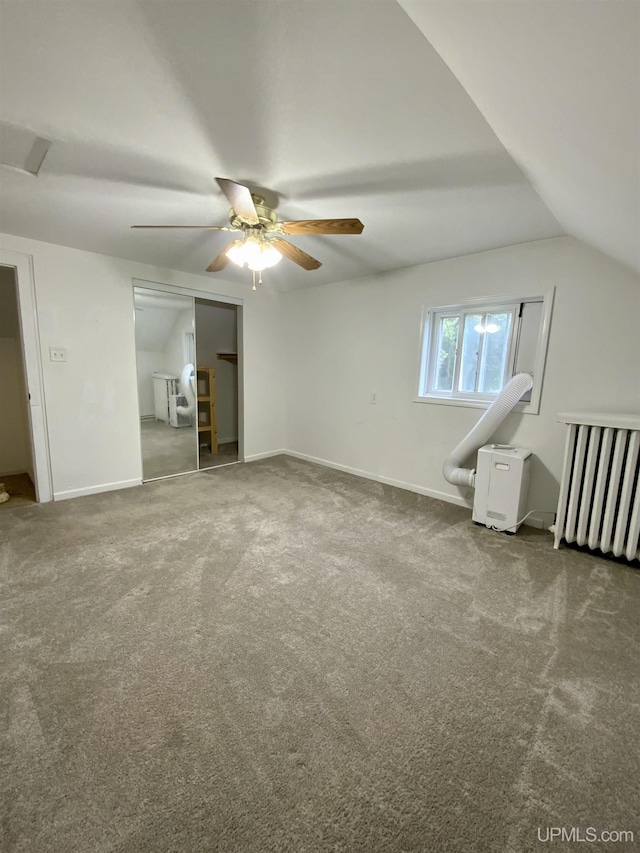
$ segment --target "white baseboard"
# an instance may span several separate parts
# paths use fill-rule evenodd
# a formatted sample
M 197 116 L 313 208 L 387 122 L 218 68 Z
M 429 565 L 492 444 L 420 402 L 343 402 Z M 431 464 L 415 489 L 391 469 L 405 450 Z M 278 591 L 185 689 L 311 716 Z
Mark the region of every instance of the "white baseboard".
M 97 485 L 80 489 L 73 489 L 60 492 L 54 492 L 53 497 L 54 501 L 59 501 L 104 492 L 138 486 L 142 485 L 142 480 L 138 479 L 122 481 Z
M 24 467 L 18 468 L 9 470 L 5 470 L 0 474 L 0 478 L 7 476 L 11 476 L 28 473 L 33 483 L 33 475 L 31 471 L 27 471 Z
M 288 450 L 280 449 L 279 450 L 269 451 L 244 457 L 244 462 L 256 461 L 280 455 L 290 455 Z
M 543 517 L 534 515 L 528 516 L 524 522 L 522 522 L 523 526 L 528 526 L 548 530 L 549 526 L 553 521 L 554 513 L 551 512 L 546 515 L 547 520 L 545 521 Z
M 386 477 L 366 471 L 293 451 L 285 450 L 284 454 L 348 473 L 361 477 L 413 492 L 468 508 L 472 508 L 472 502 L 458 496 L 454 496 L 438 490 L 430 489 L 414 484 Z
M 473 504 L 470 500 L 441 491 L 424 487 L 416 484 L 390 478 L 371 472 L 330 461 L 325 459 L 286 449 L 279 449 L 251 455 L 245 457 L 244 462 L 251 462 L 283 455 L 303 460 L 391 486 L 409 491 L 466 508 L 471 509 Z M 142 481 L 138 479 L 103 484 L 82 489 L 69 490 L 54 493 L 54 500 L 59 501 L 92 494 L 142 485 Z M 542 529 L 547 529 L 552 519 L 552 512 L 538 516 L 534 514 L 526 518 L 525 525 Z
M 441 491 L 427 488 L 414 484 L 386 477 L 370 472 L 332 462 L 328 460 L 284 449 L 281 453 L 330 468 L 338 470 L 395 487 L 403 489 L 470 509 L 473 507 L 473 501 Z M 523 524 L 527 526 L 544 529 L 548 528 L 550 522 L 548 519 L 551 514 L 546 514 L 547 522 L 543 516 L 530 515 Z

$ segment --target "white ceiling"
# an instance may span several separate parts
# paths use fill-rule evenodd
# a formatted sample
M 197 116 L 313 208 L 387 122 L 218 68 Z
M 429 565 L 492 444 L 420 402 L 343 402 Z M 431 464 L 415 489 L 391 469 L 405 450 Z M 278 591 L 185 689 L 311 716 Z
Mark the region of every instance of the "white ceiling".
M 228 235 L 203 231 L 130 231 L 132 223 L 226 224 L 228 206 L 213 179 L 216 174 L 262 188 L 283 219 L 358 217 L 366 224 L 361 236 L 291 237 L 291 241 L 323 262 L 321 269 L 308 273 L 286 260 L 265 275 L 265 283 L 282 290 L 316 285 L 564 233 L 573 223 L 558 203 L 553 208 L 565 227 L 559 225 L 455 77 L 396 0 L 241 0 L 141 2 L 18 0 L 0 6 L 0 119 L 54 140 L 37 177 L 1 168 L 0 230 L 200 274 L 228 241 Z M 222 276 L 247 282 L 249 273 L 227 267 Z M 429 2 L 446 23 L 448 4 Z M 609 160 L 620 154 L 612 141 Z
M 522 0 L 518 2 L 463 0 L 398 0 L 450 68 L 567 232 L 640 271 L 640 3 L 636 0 Z

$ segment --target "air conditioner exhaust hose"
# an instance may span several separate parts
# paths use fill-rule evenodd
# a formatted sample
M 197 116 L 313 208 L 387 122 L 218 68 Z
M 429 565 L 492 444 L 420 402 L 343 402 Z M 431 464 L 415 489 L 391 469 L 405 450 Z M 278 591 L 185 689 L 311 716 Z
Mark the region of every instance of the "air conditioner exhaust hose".
M 495 400 L 472 429 L 451 453 L 444 463 L 443 468 L 443 473 L 446 480 L 455 485 L 475 487 L 475 469 L 466 469 L 461 467 L 462 463 L 480 447 L 488 442 L 497 428 L 504 420 L 525 393 L 533 387 L 533 377 L 525 372 L 516 375 L 508 382 Z
M 186 398 L 188 405 L 176 407 L 177 413 L 181 415 L 190 415 L 194 413 L 196 408 L 195 381 L 195 369 L 193 364 L 189 363 L 184 366 L 180 380 L 180 386 L 181 392 Z

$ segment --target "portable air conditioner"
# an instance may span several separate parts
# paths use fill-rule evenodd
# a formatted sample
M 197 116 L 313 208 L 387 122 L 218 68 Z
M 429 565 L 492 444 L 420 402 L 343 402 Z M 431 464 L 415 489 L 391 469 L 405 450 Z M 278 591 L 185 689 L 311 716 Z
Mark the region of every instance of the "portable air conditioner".
M 478 450 L 475 480 L 475 492 L 472 517 L 474 522 L 511 533 L 516 533 L 524 514 L 529 482 L 531 453 L 528 449 L 516 448 L 509 445 L 491 444 L 482 447 Z
M 154 392 L 155 414 L 156 421 L 160 420 L 166 423 L 170 423 L 170 404 L 171 396 L 177 394 L 177 387 L 178 377 L 175 375 L 157 372 L 152 373 Z
M 186 397 L 182 394 L 174 394 L 169 397 L 169 422 L 172 427 L 190 427 L 192 424 L 191 415 L 187 414 L 182 414 L 177 411 L 178 407 L 187 407 L 188 403 Z

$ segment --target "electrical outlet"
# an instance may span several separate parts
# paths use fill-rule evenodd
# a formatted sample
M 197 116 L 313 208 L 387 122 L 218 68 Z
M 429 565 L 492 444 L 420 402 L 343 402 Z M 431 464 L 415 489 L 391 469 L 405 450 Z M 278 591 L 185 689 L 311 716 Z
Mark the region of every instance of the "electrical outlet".
M 50 355 L 50 361 L 65 362 L 67 361 L 67 350 L 63 348 L 56 347 L 52 347 L 49 349 Z
M 377 392 L 372 392 L 370 396 L 370 404 L 377 404 L 378 400 L 378 396 Z

